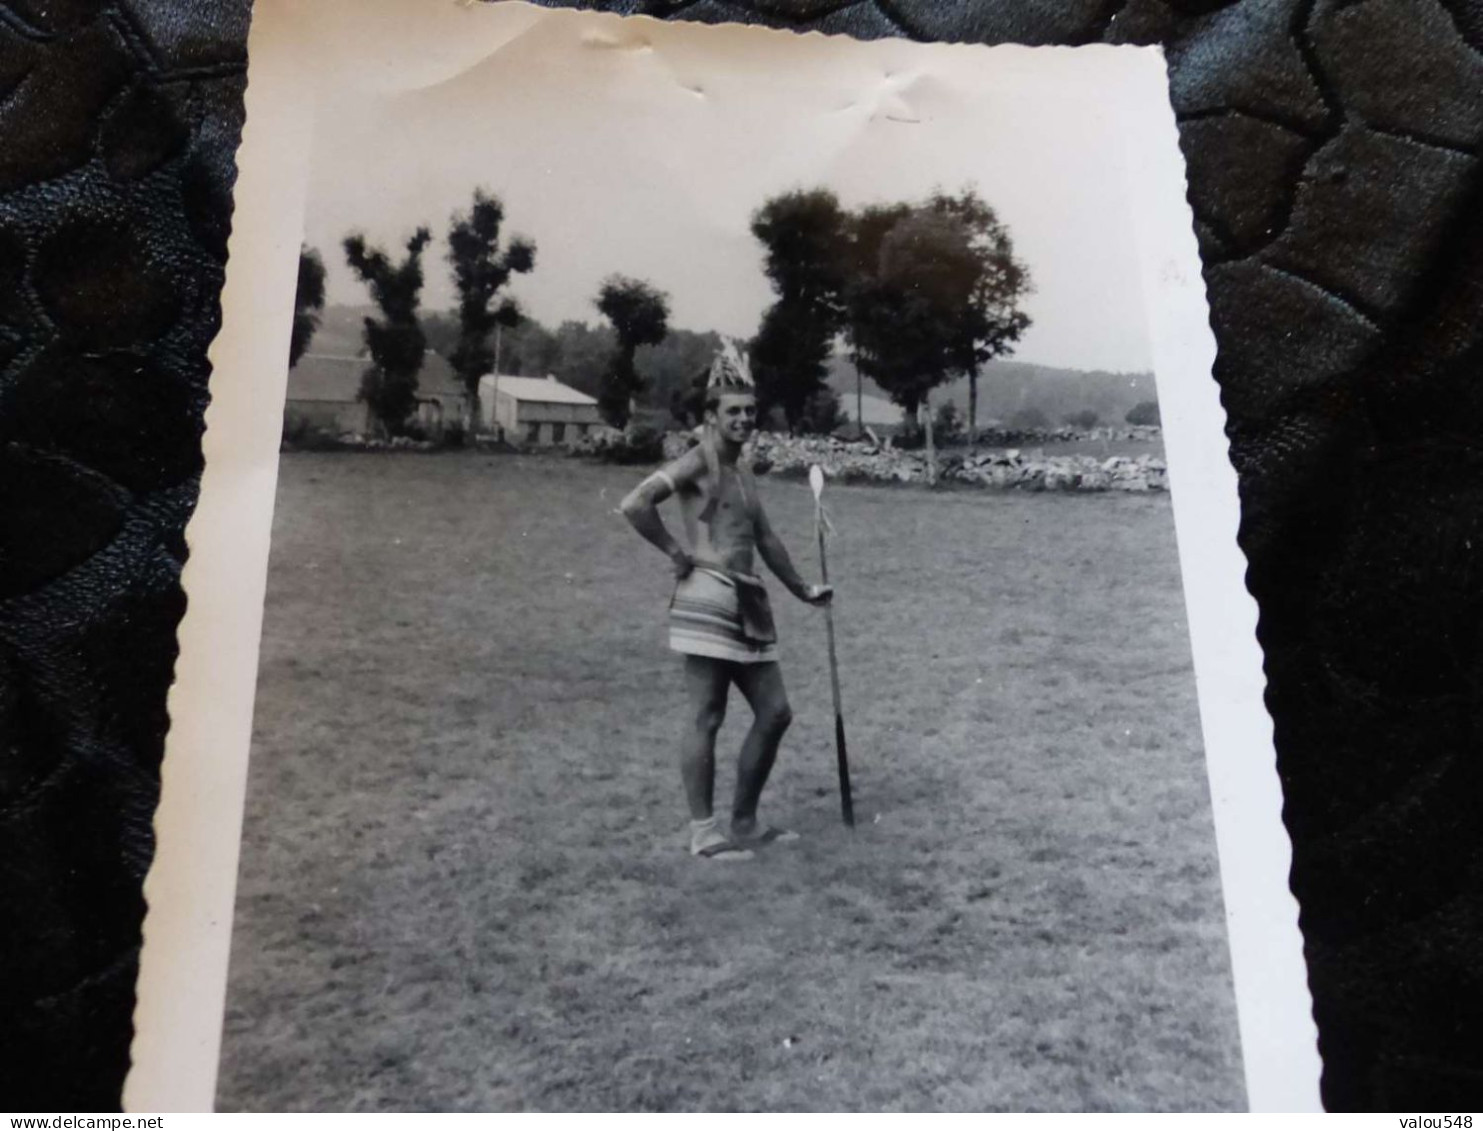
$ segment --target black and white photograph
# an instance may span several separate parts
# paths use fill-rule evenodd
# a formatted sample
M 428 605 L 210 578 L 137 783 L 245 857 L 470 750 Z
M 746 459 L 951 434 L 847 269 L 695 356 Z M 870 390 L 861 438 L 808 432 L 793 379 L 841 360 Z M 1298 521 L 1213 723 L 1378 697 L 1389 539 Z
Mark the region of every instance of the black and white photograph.
M 283 391 L 272 512 L 215 1098 L 221 1111 L 1246 1110 L 1252 1099 L 1223 873 L 1241 823 L 1212 802 L 1211 731 L 1244 742 L 1201 709 L 1220 690 L 1192 643 L 1191 621 L 1235 608 L 1237 647 L 1256 652 L 1238 565 L 1224 594 L 1187 571 L 1203 540 L 1186 522 L 1216 490 L 1180 452 L 1225 454 L 1220 425 L 1179 411 L 1193 399 L 1218 405 L 1208 367 L 1167 362 L 1150 278 L 1199 275 L 1152 252 L 1148 200 L 1184 197 L 1129 139 L 1168 116 L 1161 55 L 1135 49 L 974 48 L 693 26 L 502 4 L 447 11 L 356 67 L 330 50 L 305 126 L 306 172 L 291 291 L 262 298 L 287 348 L 263 389 Z M 388 41 L 410 5 L 384 2 L 361 25 Z M 1248 753 L 1275 782 L 1264 715 Z M 1273 965 L 1297 961 L 1294 928 L 1272 945 Z M 1165 215 L 1193 248 L 1187 211 Z M 1260 712 L 1260 670 L 1242 699 Z

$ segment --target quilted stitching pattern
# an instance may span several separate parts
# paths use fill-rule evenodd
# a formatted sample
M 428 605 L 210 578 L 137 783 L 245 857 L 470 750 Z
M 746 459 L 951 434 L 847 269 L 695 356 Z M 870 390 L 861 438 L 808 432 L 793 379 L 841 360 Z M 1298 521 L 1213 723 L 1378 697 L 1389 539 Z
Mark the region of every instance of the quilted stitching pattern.
M 202 5 L 200 10 L 77 0 L 0 4 L 0 901 L 20 930 L 0 930 L 0 1079 L 7 1108 L 104 1110 L 117 1106 L 128 1055 L 144 878 L 153 850 L 152 820 L 182 597 L 183 530 L 195 501 L 208 373 L 206 350 L 217 328 L 245 68 L 246 6 Z

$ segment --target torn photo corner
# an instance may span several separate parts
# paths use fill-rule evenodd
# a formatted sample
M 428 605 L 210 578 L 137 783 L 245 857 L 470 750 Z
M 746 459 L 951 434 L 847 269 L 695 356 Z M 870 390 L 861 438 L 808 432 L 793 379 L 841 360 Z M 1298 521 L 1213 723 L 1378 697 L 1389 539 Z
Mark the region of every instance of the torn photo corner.
M 1154 49 L 984 47 L 838 38 L 497 4 L 258 0 L 228 269 L 167 747 L 126 1104 L 130 1110 L 1317 1109 L 1319 1067 L 1250 598 L 1201 274 L 1162 55 Z M 776 640 L 748 636 L 753 612 L 774 622 Z M 825 541 L 832 605 L 818 586 Z

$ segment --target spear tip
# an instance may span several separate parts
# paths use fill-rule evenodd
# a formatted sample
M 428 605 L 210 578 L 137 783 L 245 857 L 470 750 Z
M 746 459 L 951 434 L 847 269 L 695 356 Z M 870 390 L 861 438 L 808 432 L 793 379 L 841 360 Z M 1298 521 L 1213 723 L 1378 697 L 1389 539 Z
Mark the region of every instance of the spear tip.
M 810 466 L 809 476 L 809 480 L 811 488 L 816 499 L 820 501 L 825 482 L 825 476 L 823 470 L 817 463 Z

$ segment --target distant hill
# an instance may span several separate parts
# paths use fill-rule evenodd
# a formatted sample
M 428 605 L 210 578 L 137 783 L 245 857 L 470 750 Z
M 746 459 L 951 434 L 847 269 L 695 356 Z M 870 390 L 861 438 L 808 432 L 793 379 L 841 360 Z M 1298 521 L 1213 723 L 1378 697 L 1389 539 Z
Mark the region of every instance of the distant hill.
M 318 354 L 344 356 L 356 356 L 364 349 L 363 334 L 363 318 L 375 314 L 375 308 L 369 304 L 359 306 L 329 306 L 323 311 L 319 328 L 310 343 L 309 351 Z
M 1056 424 L 1069 414 L 1090 409 L 1106 423 L 1120 423 L 1134 404 L 1157 400 L 1153 374 L 1070 370 L 1011 360 L 989 362 L 979 379 L 979 422 L 1008 421 L 1022 409 L 1037 408 Z M 568 327 L 557 342 L 525 342 L 531 335 L 551 337 L 532 323 L 520 332 L 507 333 L 505 364 L 509 370 L 539 375 L 551 372 L 576 388 L 592 391 L 606 359 L 610 331 L 596 323 L 583 335 Z M 639 371 L 650 380 L 652 403 L 664 407 L 673 389 L 688 385 L 689 377 L 704 366 L 715 346 L 712 336 L 676 331 L 662 348 L 640 350 Z M 358 356 L 363 348 L 363 318 L 376 312 L 371 305 L 327 307 L 309 350 L 317 354 Z M 856 371 L 847 356 L 837 355 L 831 360 L 828 381 L 853 417 Z M 449 315 L 423 312 L 429 347 L 447 355 L 454 345 L 455 324 Z M 950 399 L 966 419 L 969 386 L 965 379 L 933 391 L 933 406 Z M 868 378 L 862 390 L 867 396 L 890 399 Z M 867 422 L 880 413 L 880 405 L 867 407 Z
M 1007 421 L 1022 409 L 1037 408 L 1056 424 L 1069 414 L 1090 409 L 1105 422 L 1121 422 L 1128 411 L 1141 401 L 1157 401 L 1154 378 L 1151 373 L 1119 373 L 1062 369 L 1017 361 L 1005 360 L 988 363 L 980 375 L 978 415 L 980 425 L 993 420 Z M 856 370 L 847 357 L 837 355 L 831 362 L 828 382 L 851 411 L 856 389 Z M 934 407 L 949 399 L 966 418 L 969 390 L 966 378 L 933 391 L 932 400 Z M 885 393 L 868 378 L 863 383 L 863 393 L 884 398 Z
M 531 318 L 514 328 L 504 330 L 498 339 L 500 371 L 511 375 L 544 376 L 550 374 L 582 392 L 596 395 L 616 344 L 612 330 L 604 322 L 566 322 L 551 329 Z M 674 397 L 688 392 L 697 373 L 704 371 L 721 343 L 716 335 L 672 327 L 662 343 L 639 348 L 634 365 L 646 383 L 645 401 L 666 411 Z M 309 346 L 310 353 L 360 357 L 364 349 L 363 336 L 364 318 L 378 314 L 374 306 L 331 306 L 323 312 L 320 326 Z M 424 310 L 418 315 L 429 348 L 445 358 L 451 358 L 458 342 L 458 322 L 454 313 Z

